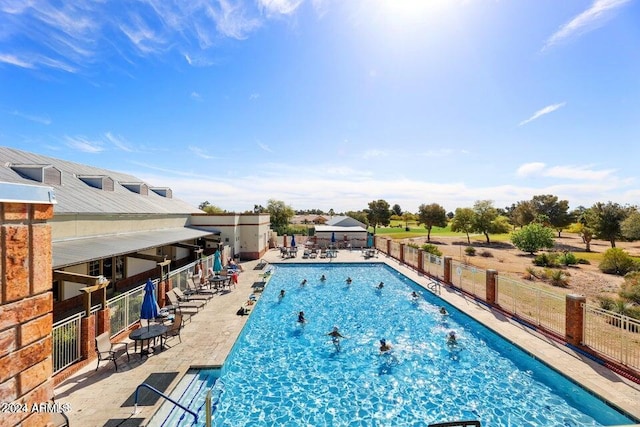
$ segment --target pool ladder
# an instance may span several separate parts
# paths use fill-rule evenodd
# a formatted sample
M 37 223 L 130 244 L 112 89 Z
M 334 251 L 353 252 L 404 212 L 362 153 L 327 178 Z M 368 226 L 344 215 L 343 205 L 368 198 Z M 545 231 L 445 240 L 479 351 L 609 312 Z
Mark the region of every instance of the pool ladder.
M 172 399 L 155 388 L 145 383 L 141 383 L 143 384 L 138 385 L 135 391 L 134 408 L 133 415 L 137 414 L 138 395 L 140 388 L 146 388 L 159 395 L 190 414 L 194 417 L 194 424 L 198 424 L 198 415 L 194 412 Z M 210 391 L 207 398 L 210 403 Z M 210 424 L 210 414 L 208 418 L 209 422 L 208 427 Z
M 439 281 L 435 280 L 430 280 L 426 285 L 427 289 L 428 289 L 439 296 L 441 292 L 441 285 Z

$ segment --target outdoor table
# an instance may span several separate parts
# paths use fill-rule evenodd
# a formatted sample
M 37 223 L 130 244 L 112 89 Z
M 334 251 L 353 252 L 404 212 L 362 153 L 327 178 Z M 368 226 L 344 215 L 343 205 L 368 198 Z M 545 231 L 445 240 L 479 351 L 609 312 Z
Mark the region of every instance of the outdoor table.
M 140 356 L 144 355 L 144 342 L 147 341 L 147 355 L 149 352 L 149 347 L 151 339 L 155 340 L 157 337 L 161 337 L 167 330 L 167 326 L 160 324 L 155 324 L 148 326 L 139 328 L 133 331 L 129 334 L 129 338 L 134 341 L 135 349 L 134 351 L 137 351 L 137 344 L 139 340 L 141 343 L 141 347 Z M 162 344 L 162 338 L 161 340 L 161 346 Z
M 230 278 L 226 277 L 220 276 L 215 276 L 210 278 L 209 277 L 209 281 L 214 288 L 218 289 L 223 286 L 224 282 L 228 280 Z

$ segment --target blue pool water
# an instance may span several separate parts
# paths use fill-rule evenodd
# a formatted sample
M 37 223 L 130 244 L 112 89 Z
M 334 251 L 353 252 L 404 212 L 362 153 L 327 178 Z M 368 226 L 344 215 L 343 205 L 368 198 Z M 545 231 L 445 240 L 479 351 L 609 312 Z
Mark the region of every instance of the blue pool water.
M 213 385 L 213 425 L 218 426 L 373 426 L 425 426 L 430 423 L 464 419 L 478 419 L 486 426 L 599 426 L 632 424 L 633 421 L 458 311 L 396 271 L 381 264 L 279 265 L 221 371 L 206 370 L 189 376 L 173 397 L 198 411 L 203 426 L 205 391 Z M 162 426 L 187 425 L 190 420 L 188 416 L 179 421 L 183 411 L 173 411 Z M 335 324 L 344 336 L 338 351 L 327 334 Z M 393 344 L 391 354 L 381 355 L 378 348 L 381 337 Z M 447 345 L 447 333 L 452 330 L 457 333 L 459 344 L 454 349 Z M 304 311 L 307 321 L 303 326 L 297 322 L 298 311 Z M 451 315 L 443 317 L 437 310 L 444 305 Z M 415 289 L 421 296 L 416 302 L 410 295 Z M 385 282 L 382 290 L 375 289 L 378 282 Z M 277 296 L 282 288 L 286 293 L 284 299 Z M 344 283 L 347 277 L 354 279 L 351 285 Z M 318 280 L 323 273 L 328 279 L 324 282 Z M 299 284 L 305 278 L 309 281 L 304 287 Z

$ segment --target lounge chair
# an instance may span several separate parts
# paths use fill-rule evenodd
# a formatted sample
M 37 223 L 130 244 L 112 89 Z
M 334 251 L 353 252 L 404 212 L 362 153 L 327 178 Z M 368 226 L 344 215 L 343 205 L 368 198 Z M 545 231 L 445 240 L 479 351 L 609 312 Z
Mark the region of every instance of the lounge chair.
M 327 258 L 327 253 L 325 249 L 321 249 L 320 254 L 320 258 Z
M 175 315 L 173 323 L 169 327 L 163 336 L 165 342 L 166 344 L 167 338 L 178 337 L 181 344 L 180 330 L 181 331 L 183 324 L 183 315 L 179 313 Z
M 118 357 L 124 353 L 127 354 L 128 361 L 130 360 L 130 356 L 128 352 L 128 343 L 125 342 L 121 343 L 112 343 L 110 339 L 109 332 L 105 332 L 95 337 L 95 348 L 98 358 L 98 363 L 96 369 L 97 372 L 101 360 L 110 360 L 114 362 L 116 372 L 118 368 L 116 361 Z
M 176 287 L 172 290 L 177 296 L 180 303 L 193 303 L 194 305 L 197 303 L 201 304 L 201 306 L 204 306 L 211 296 L 207 296 L 199 294 L 192 294 L 186 295 L 181 289 Z
M 197 287 L 193 281 L 187 278 L 187 286 L 186 295 L 188 296 L 195 295 L 199 295 L 203 296 L 207 298 L 207 300 L 211 299 L 217 291 L 211 289 L 207 289 L 201 286 Z
M 196 314 L 204 306 L 204 302 L 201 301 L 197 302 L 181 302 L 176 295 L 172 289 L 165 294 L 169 302 L 175 309 L 176 313 L 189 314 L 189 315 Z

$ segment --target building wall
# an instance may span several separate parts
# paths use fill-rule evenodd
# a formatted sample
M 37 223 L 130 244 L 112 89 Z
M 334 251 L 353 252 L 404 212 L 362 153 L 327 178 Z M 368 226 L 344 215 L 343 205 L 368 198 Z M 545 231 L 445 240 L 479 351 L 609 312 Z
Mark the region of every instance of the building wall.
M 53 217 L 53 204 L 12 203 L 0 202 L 0 241 L 1 245 L 0 276 L 0 401 L 23 405 L 22 410 L 12 413 L 3 412 L 0 416 L 0 424 L 4 426 L 46 426 L 50 418 L 49 414 L 32 412 L 32 405 L 50 401 L 53 397 L 52 366 L 52 322 L 51 227 L 45 222 Z
M 105 214 L 101 215 L 89 214 L 65 214 L 63 215 L 56 215 L 50 223 L 54 241 L 65 239 L 95 236 L 108 234 L 125 233 L 183 227 L 189 224 L 189 215 L 171 215 L 155 214 L 152 216 L 148 214 L 123 214 L 113 215 Z
M 192 226 L 206 229 L 219 230 L 222 243 L 229 246 L 234 255 L 238 255 L 243 259 L 258 259 L 268 250 L 268 239 L 270 224 L 270 216 L 267 214 L 193 214 L 190 221 Z

